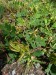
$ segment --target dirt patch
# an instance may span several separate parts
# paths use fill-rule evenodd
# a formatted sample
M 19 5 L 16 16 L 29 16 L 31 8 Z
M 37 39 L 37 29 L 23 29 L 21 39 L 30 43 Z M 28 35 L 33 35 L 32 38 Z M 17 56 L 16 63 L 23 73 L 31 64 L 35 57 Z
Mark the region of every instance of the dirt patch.
M 19 62 L 15 62 L 12 64 L 7 64 L 2 70 L 2 75 L 45 75 L 45 74 L 42 69 L 41 65 L 38 63 L 34 65 L 31 65 L 30 68 L 28 66 L 27 68 L 25 64 L 20 64 Z

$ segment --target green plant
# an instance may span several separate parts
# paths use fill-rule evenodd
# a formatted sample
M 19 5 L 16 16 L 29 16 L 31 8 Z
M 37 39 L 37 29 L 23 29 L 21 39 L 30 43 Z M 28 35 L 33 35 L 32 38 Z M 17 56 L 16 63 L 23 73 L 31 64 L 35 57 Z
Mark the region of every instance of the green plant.
M 17 59 L 18 60 L 21 62 L 27 62 L 28 67 L 30 64 L 31 63 L 35 63 L 37 62 L 41 64 L 45 64 L 45 66 L 47 62 L 48 64 L 46 65 L 50 64 L 49 65 L 46 70 L 47 75 L 49 75 L 49 72 L 52 75 L 54 74 L 51 71 L 52 67 L 53 68 L 52 66 L 56 64 L 56 6 L 54 6 L 55 3 L 50 0 L 26 0 L 20 1 L 22 0 L 16 1 L 12 0 L 7 2 L 9 6 L 5 9 L 9 11 L 9 14 L 14 14 L 15 21 L 13 22 L 14 24 L 13 26 L 12 22 L 8 23 L 10 22 L 2 22 L 2 24 L 0 24 L 0 27 L 1 33 L 3 37 L 3 44 L 5 48 L 8 52 L 8 54 L 11 59 L 10 61 L 13 60 Z M 3 13 L 4 13 L 4 9 L 1 8 Z M 12 20 L 12 18 L 9 19 Z M 45 56 L 45 60 L 44 58 Z M 16 7 L 18 8 L 15 8 Z M 5 12 L 6 14 L 6 11 Z
M 0 19 L 1 19 L 4 13 L 5 9 L 5 8 L 1 3 L 0 6 Z

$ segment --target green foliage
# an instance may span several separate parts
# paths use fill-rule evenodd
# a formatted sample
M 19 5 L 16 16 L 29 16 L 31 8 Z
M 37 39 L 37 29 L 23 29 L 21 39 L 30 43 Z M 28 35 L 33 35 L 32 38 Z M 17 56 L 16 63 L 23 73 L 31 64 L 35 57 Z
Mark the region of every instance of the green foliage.
M 39 57 L 45 54 L 44 53 L 44 52 L 39 50 L 39 51 L 34 52 L 33 55 Z
M 54 65 L 50 64 L 49 64 L 46 70 L 45 70 L 47 74 L 48 75 L 52 74 L 50 75 L 56 75 L 56 65 L 52 64 Z
M 3 36 L 9 38 L 10 37 L 15 38 L 15 30 L 16 30 L 14 26 L 12 26 L 8 23 L 4 23 L 6 24 L 2 24 L 1 23 L 0 28 L 2 31 Z
M 5 8 L 1 3 L 0 6 L 0 19 L 1 19 L 4 13 L 5 9 Z
M 28 63 L 30 59 L 33 63 L 37 62 L 41 64 L 45 64 L 40 62 L 42 62 L 42 61 L 49 64 L 46 70 L 47 75 L 49 75 L 49 72 L 52 75 L 55 75 L 56 73 L 54 74 L 52 73 L 54 72 L 53 69 L 53 65 L 56 65 L 56 9 L 55 2 L 50 0 L 22 0 L 24 1 L 20 0 L 11 0 L 9 1 L 5 1 L 5 5 L 4 6 L 2 1 L 1 4 L 2 2 L 2 6 L 0 3 L 0 15 L 1 19 L 0 28 L 0 32 L 3 38 L 1 46 L 2 48 L 2 44 L 4 48 L 5 47 L 6 50 L 8 54 L 11 59 L 10 61 L 12 62 L 12 61 L 16 59 L 18 60 L 19 58 L 19 61 L 27 62 Z M 48 57 L 44 59 L 46 59 L 46 60 L 42 60 L 45 58 L 42 59 L 42 57 Z M 47 63 L 47 60 L 48 58 L 49 63 L 48 61 Z M 7 19 L 9 20 L 7 23 Z M 13 18 L 11 17 L 12 15 L 13 17 Z M 5 18 L 5 23 L 4 21 Z M 8 4 L 8 8 L 7 6 Z M 14 22 L 13 20 L 14 18 Z M 1 17 L 2 16 L 4 17 Z

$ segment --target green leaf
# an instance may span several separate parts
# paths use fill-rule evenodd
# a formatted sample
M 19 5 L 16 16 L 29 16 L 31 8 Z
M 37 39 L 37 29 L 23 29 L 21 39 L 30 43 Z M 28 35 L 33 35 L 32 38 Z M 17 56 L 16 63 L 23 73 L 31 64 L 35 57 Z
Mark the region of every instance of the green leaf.
M 11 25 L 9 23 L 5 23 L 5 27 L 9 32 L 11 29 Z
M 31 41 L 31 43 L 30 43 L 32 47 L 32 48 L 36 48 L 36 47 L 35 43 Z
M 50 71 L 51 75 L 56 75 L 56 65 L 53 64 L 51 67 Z
M 36 15 L 32 16 L 37 19 L 41 17 L 42 14 L 39 14 L 38 12 L 34 14 Z
M 19 26 L 25 25 L 24 24 L 25 20 L 23 18 L 19 17 L 17 20 L 17 24 L 19 24 Z
M 0 18 L 3 16 L 5 9 L 3 5 L 1 3 L 0 5 Z
M 25 35 L 26 39 L 26 40 L 30 40 L 30 35 L 26 33 Z
M 44 52 L 39 50 L 35 52 L 34 51 L 33 55 L 39 57 L 45 54 L 44 53 Z
M 56 53 L 51 53 L 49 58 L 51 63 L 54 64 L 56 64 Z
M 55 49 L 56 49 L 56 43 L 55 43 L 52 48 Z
M 46 39 L 39 37 L 41 36 L 37 36 L 35 40 L 36 42 L 36 46 L 45 46 L 46 45 L 45 40 Z
M 45 71 L 47 74 L 48 75 L 49 75 L 52 64 L 49 63 L 48 68 L 47 66 L 47 70 L 46 68 Z
M 56 21 L 52 26 L 52 28 L 56 28 Z
M 9 53 L 9 57 L 13 59 L 15 58 L 15 54 L 11 53 Z

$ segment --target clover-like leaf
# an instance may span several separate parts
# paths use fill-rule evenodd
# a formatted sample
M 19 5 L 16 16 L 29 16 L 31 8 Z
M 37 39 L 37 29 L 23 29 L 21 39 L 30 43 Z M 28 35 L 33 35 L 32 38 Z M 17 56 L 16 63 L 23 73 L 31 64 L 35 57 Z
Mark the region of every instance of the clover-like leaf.
M 33 55 L 39 57 L 45 54 L 44 53 L 44 52 L 40 50 L 39 50 L 35 52 L 34 51 Z

